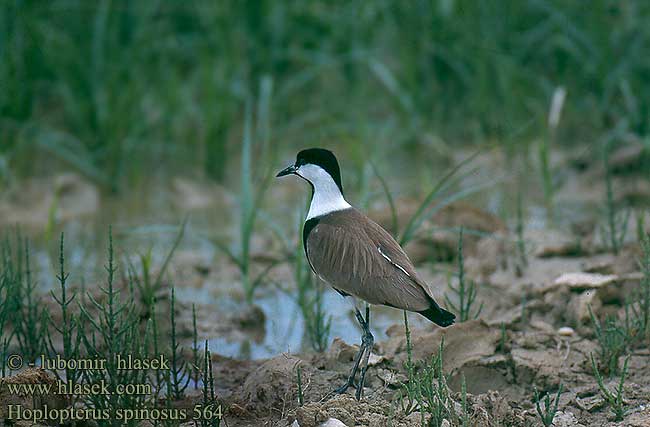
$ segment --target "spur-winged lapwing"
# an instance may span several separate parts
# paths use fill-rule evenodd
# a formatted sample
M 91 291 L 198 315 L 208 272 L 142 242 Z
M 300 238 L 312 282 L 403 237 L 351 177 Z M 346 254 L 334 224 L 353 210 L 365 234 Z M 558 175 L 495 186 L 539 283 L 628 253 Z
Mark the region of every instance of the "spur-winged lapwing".
M 351 206 L 344 198 L 339 167 L 336 157 L 330 150 L 313 148 L 299 151 L 296 162 L 278 173 L 277 177 L 293 174 L 305 179 L 312 187 L 311 203 L 303 229 L 303 245 L 309 264 L 316 275 L 345 297 L 353 298 L 355 315 L 363 330 L 362 343 L 355 359 L 353 368 L 346 383 L 335 391 L 342 393 L 354 384 L 354 379 L 361 362 L 360 376 L 356 394 L 358 400 L 361 396 L 370 353 L 375 342 L 369 328 L 369 308 L 366 304 L 366 318 L 363 317 L 356 305 L 356 297 L 372 304 L 385 305 L 418 313 L 440 326 L 445 327 L 454 323 L 455 315 L 441 308 L 434 300 L 427 286 L 418 275 L 407 255 L 390 234 L 379 225 Z

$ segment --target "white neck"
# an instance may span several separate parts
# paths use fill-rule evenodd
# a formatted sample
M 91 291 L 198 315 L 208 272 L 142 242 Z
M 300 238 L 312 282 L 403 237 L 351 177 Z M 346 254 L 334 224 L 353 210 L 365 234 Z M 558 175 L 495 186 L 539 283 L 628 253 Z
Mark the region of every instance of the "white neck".
M 346 201 L 334 180 L 325 170 L 315 165 L 309 164 L 301 166 L 297 172 L 300 176 L 309 181 L 313 186 L 313 195 L 306 220 L 327 214 L 332 212 L 351 208 L 351 205 Z

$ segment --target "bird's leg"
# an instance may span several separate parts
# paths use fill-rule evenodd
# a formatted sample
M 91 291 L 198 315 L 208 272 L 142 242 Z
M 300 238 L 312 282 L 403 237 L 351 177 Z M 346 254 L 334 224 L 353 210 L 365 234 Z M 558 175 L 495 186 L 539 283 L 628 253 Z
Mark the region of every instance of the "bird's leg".
M 368 367 L 369 357 L 371 353 L 374 343 L 374 338 L 370 330 L 369 326 L 370 316 L 370 312 L 369 305 L 366 305 L 366 316 L 365 321 L 361 324 L 364 329 L 364 333 L 362 339 L 362 347 L 365 353 L 363 359 L 359 382 L 356 392 L 356 396 L 357 400 L 360 400 L 363 394 L 363 392 L 365 377 Z
M 355 308 L 355 315 L 363 330 L 362 341 L 360 348 L 357 354 L 356 353 L 354 364 L 347 381 L 340 387 L 335 390 L 335 392 L 340 394 L 345 392 L 350 386 L 355 386 L 354 379 L 361 363 L 362 367 L 359 386 L 357 386 L 357 399 L 360 399 L 364 381 L 370 352 L 374 343 L 374 338 L 371 333 L 369 327 L 369 306 L 366 306 L 366 318 L 365 320 L 359 310 Z

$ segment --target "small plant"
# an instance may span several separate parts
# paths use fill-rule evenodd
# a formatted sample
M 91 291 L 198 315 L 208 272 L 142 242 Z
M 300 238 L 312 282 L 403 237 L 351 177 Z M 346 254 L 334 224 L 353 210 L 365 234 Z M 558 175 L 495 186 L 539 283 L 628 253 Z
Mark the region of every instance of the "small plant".
M 187 364 L 183 359 L 182 354 L 183 352 L 178 341 L 176 329 L 175 302 L 175 288 L 171 287 L 170 312 L 170 330 L 169 334 L 170 342 L 170 369 L 167 378 L 167 389 L 168 397 L 175 400 L 180 400 L 183 396 L 186 389 L 190 381 L 191 375 L 187 375 Z
M 445 294 L 445 300 L 450 308 L 459 314 L 459 322 L 464 322 L 468 320 L 478 318 L 482 310 L 483 306 L 482 301 L 478 308 L 475 308 L 477 293 L 476 285 L 474 281 L 466 280 L 464 268 L 463 245 L 463 228 L 461 227 L 459 235 L 458 248 L 458 286 L 453 286 L 450 281 L 448 285 L 452 292 L 456 296 L 457 304 L 455 303 Z
M 323 288 L 320 283 L 315 283 L 310 267 L 303 253 L 303 246 L 299 238 L 299 240 L 294 250 L 293 262 L 294 272 L 294 279 L 297 288 L 296 299 L 301 311 L 305 326 L 306 337 L 313 350 L 318 352 L 322 352 L 326 350 L 330 338 L 331 316 L 326 315 L 323 305 Z M 300 216 L 300 224 L 302 227 L 302 216 Z
M 605 370 L 610 376 L 618 373 L 618 359 L 626 350 L 634 334 L 630 327 L 630 323 L 626 321 L 624 325 L 620 325 L 614 317 L 608 315 L 603 326 L 592 311 L 591 307 L 589 307 L 590 318 L 600 347 L 600 358 Z
M 461 422 L 462 427 L 470 427 L 469 412 L 467 400 L 467 392 L 466 381 L 464 373 L 462 373 L 461 380 L 461 401 L 462 413 Z
M 517 196 L 517 216 L 516 233 L 517 237 L 516 248 L 517 255 L 515 265 L 516 272 L 517 276 L 522 277 L 524 269 L 528 266 L 528 262 L 526 248 L 526 243 L 524 239 L 524 220 L 523 209 L 522 190 L 520 189 Z
M 200 373 L 199 357 L 198 338 L 196 318 L 196 311 L 195 304 L 192 304 L 192 336 L 193 340 L 192 347 L 192 377 L 194 384 L 195 390 L 198 389 L 198 385 Z
M 501 322 L 500 329 L 500 337 L 498 349 L 502 352 L 505 353 L 507 349 L 507 334 L 506 327 L 504 322 Z
M 73 360 L 78 358 L 81 342 L 81 338 L 77 332 L 76 339 L 75 334 L 77 329 L 76 318 L 70 311 L 69 305 L 75 301 L 76 293 L 68 296 L 67 281 L 69 274 L 65 272 L 64 241 L 64 234 L 61 232 L 60 243 L 59 268 L 59 273 L 56 277 L 60 286 L 60 293 L 58 297 L 52 290 L 51 295 L 55 302 L 59 305 L 60 309 L 61 318 L 60 322 L 55 322 L 50 316 L 49 319 L 50 326 L 60 334 L 63 348 L 62 356 L 67 360 Z M 78 377 L 79 371 L 77 370 L 66 368 L 65 373 L 65 380 L 75 383 Z M 51 353 L 57 353 L 52 342 L 52 337 L 48 329 L 48 341 Z M 54 370 L 54 374 L 59 377 L 58 371 Z
M 614 198 L 611 168 L 609 162 L 609 144 L 605 143 L 603 150 L 603 161 L 605 169 L 606 191 L 605 209 L 606 219 L 606 226 L 601 231 L 603 237 L 611 250 L 616 254 L 618 254 L 624 242 L 627 233 L 628 225 L 631 213 L 629 209 L 624 212 L 620 212 L 617 207 Z
M 407 313 L 403 310 L 405 329 L 407 360 L 404 367 L 405 367 L 407 374 L 407 382 L 401 384 L 398 401 L 400 402 L 401 410 L 408 415 L 416 410 L 418 402 L 417 378 L 414 364 L 412 358 L 412 349 L 411 336 L 408 321 Z
M 269 273 L 279 262 L 274 262 L 254 277 L 251 270 L 251 244 L 256 223 L 260 215 L 262 201 L 271 182 L 273 175 L 270 169 L 265 172 L 260 182 L 253 186 L 253 150 L 269 146 L 270 128 L 270 110 L 269 106 L 273 86 L 271 78 L 263 78 L 260 87 L 260 94 L 257 115 L 257 124 L 254 130 L 253 121 L 253 115 L 250 99 L 246 103 L 243 134 L 241 149 L 239 208 L 239 248 L 234 249 L 219 241 L 214 242 L 239 269 L 244 289 L 244 295 L 248 303 L 252 304 L 255 291 Z M 273 164 L 272 158 L 275 152 L 268 153 L 271 158 L 265 159 L 266 163 Z M 259 142 L 256 147 L 255 140 Z
M 640 336 L 645 338 L 650 344 L 650 236 L 646 233 L 642 238 L 641 243 L 642 253 L 642 258 L 638 261 L 640 269 L 643 275 L 639 288 L 634 295 L 636 302 L 631 305 L 633 313 L 639 327 Z
M 204 346 L 204 357 L 202 373 L 202 385 L 203 409 L 206 410 L 205 414 L 210 414 L 212 415 L 202 417 L 200 421 L 201 427 L 219 427 L 221 422 L 222 409 L 221 404 L 216 396 L 214 389 L 214 380 L 211 355 L 208 345 L 208 341 L 206 339 Z
M 550 146 L 557 144 L 557 135 L 563 107 L 566 96 L 566 91 L 564 87 L 557 87 L 554 91 L 549 110 L 548 119 L 548 136 L 542 139 L 539 148 L 540 167 L 542 179 L 545 203 L 547 210 L 547 215 L 551 218 L 553 209 L 553 197 L 554 189 L 552 177 L 553 176 L 550 165 Z
M 114 262 L 114 255 L 112 231 L 109 227 L 108 263 L 105 268 L 107 274 L 106 285 L 100 288 L 104 298 L 99 301 L 88 292 L 87 297 L 94 312 L 92 312 L 78 301 L 82 319 L 79 323 L 78 334 L 81 336 L 84 350 L 89 357 L 99 358 L 106 360 L 105 369 L 83 370 L 81 378 L 88 384 L 104 383 L 110 392 L 116 390 L 119 384 L 146 384 L 148 380 L 145 371 L 119 369 L 118 358 L 131 354 L 134 358 L 145 357 L 147 351 L 149 328 L 145 329 L 144 340 L 139 326 L 139 320 L 132 300 L 121 301 L 120 292 L 114 284 L 117 267 Z M 132 394 L 119 394 L 112 392 L 107 395 L 101 394 L 91 394 L 87 396 L 87 404 L 97 409 L 107 411 L 112 415 L 118 408 L 142 408 L 147 401 L 148 395 Z M 100 426 L 105 425 L 115 427 L 123 424 L 119 420 L 99 421 Z
M 143 318 L 149 318 L 155 299 L 157 293 L 161 288 L 163 279 L 173 257 L 185 234 L 188 218 L 187 216 L 183 221 L 172 245 L 164 260 L 159 272 L 155 277 L 152 277 L 152 252 L 150 250 L 143 254 L 139 254 L 140 268 L 140 275 L 136 274 L 136 267 L 129 262 L 129 271 L 130 281 L 134 282 L 138 289 L 141 301 L 145 311 L 142 315 Z
M 481 153 L 480 149 L 460 162 L 451 169 L 441 178 L 437 182 L 418 207 L 416 211 L 408 220 L 399 240 L 400 245 L 404 247 L 409 242 L 412 240 L 420 226 L 437 212 L 443 208 L 467 196 L 477 192 L 493 184 L 493 182 L 482 183 L 465 188 L 456 192 L 450 192 L 450 189 L 457 185 L 467 177 L 474 173 L 474 168 L 460 175 L 459 172 L 463 167 L 470 163 Z M 391 199 L 386 187 L 382 187 L 389 200 Z M 436 200 L 438 202 L 433 206 L 431 206 Z
M 534 389 L 534 401 L 536 408 L 538 414 L 542 422 L 545 427 L 550 427 L 553 423 L 553 421 L 557 412 L 560 396 L 564 386 L 560 383 L 558 390 L 555 397 L 552 402 L 549 392 L 545 395 L 543 409 L 542 406 L 540 396 L 536 387 Z
M 436 356 L 432 356 L 430 363 L 424 366 L 421 371 L 419 376 L 418 383 L 420 408 L 421 412 L 425 412 L 430 415 L 429 426 L 439 427 L 443 425 L 443 421 L 447 419 L 455 420 L 458 418 L 454 408 L 454 403 L 450 395 L 443 369 L 443 349 L 444 341 L 442 339 Z
M 604 385 L 603 378 L 600 373 L 593 356 L 591 353 L 590 358 L 594 376 L 596 377 L 601 394 L 610 406 L 616 421 L 622 421 L 626 412 L 626 407 L 623 396 L 625 378 L 627 374 L 629 357 L 626 357 L 618 386 L 614 394 Z
M 303 406 L 304 402 L 303 388 L 302 379 L 302 368 L 298 363 L 297 370 L 297 376 L 298 398 L 298 402 L 299 406 Z
M 26 361 L 34 362 L 47 347 L 47 313 L 37 295 L 37 286 L 32 276 L 29 245 L 27 239 L 22 238 L 17 231 L 15 252 L 7 239 L 5 250 L 4 280 L 6 304 L 4 308 L 6 314 L 15 313 L 10 317 L 13 328 L 12 334 L 18 344 L 18 348 Z
M 412 347 L 406 312 L 404 312 L 406 339 L 407 360 L 405 366 L 407 373 L 407 382 L 401 384 L 400 392 L 397 399 L 403 412 L 408 415 L 418 410 L 422 415 L 422 425 L 425 426 L 424 417 L 425 412 L 430 416 L 427 426 L 440 427 L 445 419 L 461 422 L 454 408 L 454 403 L 450 395 L 443 369 L 443 356 L 444 338 L 440 343 L 437 353 L 433 355 L 429 362 L 422 364 L 417 370 L 412 358 Z M 465 394 L 465 406 L 462 410 L 466 410 L 466 391 Z

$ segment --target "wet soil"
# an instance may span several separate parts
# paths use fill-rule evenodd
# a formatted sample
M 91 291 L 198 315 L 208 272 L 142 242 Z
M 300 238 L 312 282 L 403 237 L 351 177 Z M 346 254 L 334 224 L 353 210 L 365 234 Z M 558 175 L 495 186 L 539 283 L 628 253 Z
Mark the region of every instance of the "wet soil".
M 579 208 L 579 213 L 554 225 L 533 215 L 524 232 L 526 263 L 522 265 L 513 224 L 506 224 L 496 216 L 464 202 L 442 210 L 420 229 L 417 238 L 406 247 L 437 299 L 444 300 L 450 271 L 454 272 L 458 225 L 481 231 L 464 237 L 466 276 L 477 283 L 477 301 L 484 303 L 479 318 L 441 329 L 409 313 L 414 361 L 429 362 L 443 341 L 443 366 L 456 410 L 461 411 L 461 378 L 465 377 L 469 426 L 542 426 L 534 404 L 534 392 L 554 394 L 562 384 L 554 426 L 650 426 L 650 351 L 647 337 L 629 349 L 629 371 L 624 386 L 625 415 L 623 421 L 615 421 L 610 406 L 602 397 L 592 371 L 590 356 L 598 357 L 600 350 L 590 318 L 589 308 L 602 320 L 607 314 L 622 317 L 625 300 L 639 287 L 642 277 L 637 261 L 642 254 L 635 238 L 638 224 L 650 224 L 642 209 L 632 211 L 625 243 L 618 254 L 611 253 L 603 236 L 602 218 L 584 213 L 602 200 L 602 171 L 595 167 L 575 174 L 556 196 L 559 211 Z M 180 291 L 176 311 L 186 345 L 191 333 L 191 305 L 196 304 L 199 338 L 210 338 L 216 391 L 225 409 L 226 426 L 418 426 L 428 415 L 402 411 L 398 395 L 406 379 L 407 346 L 401 311 L 378 308 L 373 331 L 377 335 L 362 401 L 355 400 L 353 388 L 341 396 L 331 392 L 346 379 L 358 346 L 360 333 L 349 310 L 333 292 L 325 309 L 335 313 L 332 343 L 323 354 L 305 350 L 289 337 L 305 335 L 297 319 L 285 315 L 292 298 L 280 292 L 260 290 L 261 309 L 242 304 L 236 268 L 225 260 L 217 263 L 191 250 L 179 250 L 171 274 Z M 639 184 L 626 186 L 622 199 L 647 201 L 647 186 L 633 172 L 635 157 L 624 151 L 615 155 L 616 179 Z M 215 194 L 205 189 L 187 190 L 194 184 L 182 180 L 179 192 L 191 195 L 191 205 L 202 207 Z M 386 207 L 379 206 L 369 210 L 371 216 L 387 226 L 392 222 Z M 273 282 L 291 281 L 291 271 L 281 266 L 270 275 Z M 406 219 L 416 204 L 404 199 L 398 214 Z M 183 405 L 201 401 L 200 392 L 189 389 Z M 46 382 L 52 379 L 45 372 L 16 374 Z M 168 311 L 168 282 L 160 297 L 161 312 Z M 255 243 L 256 248 L 276 247 L 273 241 L 260 237 Z M 613 391 L 620 377 L 604 377 L 605 386 Z M 261 250 L 255 267 L 261 269 L 270 262 Z M 4 405 L 12 399 L 1 391 L 10 377 L 0 382 L 0 400 Z M 302 405 L 299 401 L 298 369 L 302 379 Z M 280 315 L 271 307 L 284 312 L 284 323 L 278 323 Z M 86 186 L 77 186 L 85 197 L 90 193 Z M 280 353 L 271 344 L 283 340 Z M 248 352 L 242 350 L 242 342 L 248 342 Z M 215 294 L 209 288 L 218 287 L 221 293 Z M 566 160 L 578 164 L 580 159 Z

